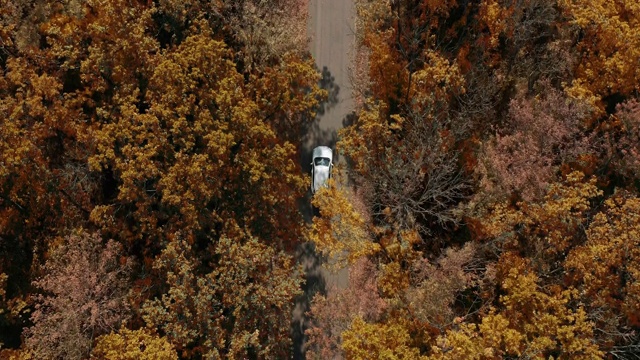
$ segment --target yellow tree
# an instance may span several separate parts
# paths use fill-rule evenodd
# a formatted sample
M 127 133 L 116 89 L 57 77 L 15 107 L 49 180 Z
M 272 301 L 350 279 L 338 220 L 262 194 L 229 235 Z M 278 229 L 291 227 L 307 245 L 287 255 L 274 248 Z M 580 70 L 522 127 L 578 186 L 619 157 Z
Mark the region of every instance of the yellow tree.
M 285 86 L 269 94 L 263 88 L 269 79 L 250 78 L 249 85 L 237 70 L 231 53 L 224 43 L 210 38 L 206 24 L 199 23 L 200 33 L 185 38 L 178 46 L 162 54 L 144 91 L 136 90 L 130 95 L 114 98 L 113 106 L 96 109 L 101 122 L 91 128 L 96 153 L 88 160 L 93 170 L 111 174 L 116 185 L 114 201 L 93 208 L 90 219 L 107 232 L 116 234 L 133 244 L 148 244 L 147 254 L 166 246 L 155 263 L 158 275 L 165 280 L 166 291 L 147 303 L 144 312 L 147 323 L 162 330 L 184 356 L 239 357 L 244 356 L 285 357 L 290 348 L 288 312 L 299 287 L 301 272 L 294 271 L 291 258 L 280 251 L 302 239 L 302 220 L 295 204 L 306 184 L 296 161 L 296 149 L 292 143 L 281 139 L 264 115 L 278 100 L 281 105 L 280 112 L 296 118 L 297 113 L 309 110 L 315 103 L 315 93 Z M 277 76 L 291 86 L 311 83 L 316 77 L 308 63 L 292 61 L 288 66 L 292 72 Z M 140 100 L 149 106 L 143 112 L 139 107 Z
M 319 216 L 314 217 L 311 232 L 310 238 L 319 252 L 336 262 L 336 266 L 344 266 L 348 263 L 353 263 L 360 258 L 374 254 L 380 250 L 379 244 L 373 242 L 369 227 L 365 217 L 354 208 L 345 189 L 340 188 L 330 179 L 328 188 L 321 188 L 313 198 L 312 203 L 319 211 Z
M 527 272 L 534 275 L 539 285 L 547 295 L 566 293 L 568 297 L 566 303 L 579 308 L 585 320 L 592 324 L 593 330 L 592 342 L 603 351 L 619 354 L 635 352 L 633 331 L 637 328 L 638 288 L 634 285 L 639 274 L 636 272 L 638 257 L 636 233 L 638 220 L 636 216 L 638 204 L 636 197 L 622 190 L 604 201 L 605 208 L 595 215 L 594 200 L 604 193 L 596 187 L 595 179 L 584 181 L 580 173 L 575 172 L 568 175 L 566 184 L 552 184 L 543 200 L 536 202 L 520 202 L 514 207 L 505 204 L 496 206 L 484 221 L 484 235 L 488 237 L 487 247 L 498 254 L 514 252 L 525 258 L 527 263 Z M 561 350 L 566 351 L 564 345 Z
M 10 275 L 11 289 L 26 289 L 24 284 L 28 283 L 33 249 L 43 252 L 48 248 L 47 240 L 85 222 L 96 198 L 100 197 L 100 180 L 98 175 L 90 172 L 86 162 L 91 150 L 81 143 L 90 114 L 91 107 L 85 101 L 93 91 L 83 92 L 79 72 L 81 55 L 86 46 L 76 46 L 86 30 L 84 7 L 77 4 L 48 4 L 41 2 L 18 1 L 13 3 L 3 2 L 1 16 L 3 52 L 1 64 L 0 97 L 0 217 L 0 236 L 7 239 L 10 245 L 3 254 L 0 266 Z M 121 28 L 131 30 L 132 24 L 127 21 Z M 12 292 L 8 296 L 18 298 L 24 294 Z
M 572 24 L 578 27 L 583 34 L 577 45 L 581 55 L 576 71 L 576 76 L 568 91 L 572 96 L 585 99 L 597 106 L 602 112 L 606 104 L 602 102 L 607 97 L 613 95 L 627 96 L 637 90 L 640 79 L 640 72 L 637 65 L 637 60 L 640 56 L 640 5 L 637 1 L 629 0 L 613 1 L 559 0 Z
M 118 185 L 116 199 L 120 206 L 105 205 L 94 208 L 91 218 L 102 227 L 123 235 L 130 234 L 130 239 L 150 239 L 169 230 L 184 229 L 195 232 L 204 232 L 231 219 L 266 240 L 288 245 L 300 239 L 301 219 L 294 202 L 302 193 L 305 183 L 295 159 L 295 147 L 292 143 L 280 140 L 277 134 L 260 116 L 261 108 L 247 95 L 243 77 L 236 70 L 229 51 L 224 44 L 202 34 L 189 37 L 159 62 L 149 82 L 144 101 L 150 106 L 143 114 L 137 107 L 139 91 L 128 97 L 116 99 L 119 103 L 109 112 L 100 108 L 98 113 L 104 122 L 93 127 L 91 134 L 97 153 L 88 160 L 95 171 L 111 171 Z M 133 216 L 137 228 L 129 228 L 127 223 L 114 220 L 122 216 Z M 313 100 L 300 105 L 289 100 L 291 112 L 313 105 Z M 278 161 L 277 168 L 267 159 Z M 164 211 L 157 211 L 159 205 Z
M 578 292 L 571 288 L 564 290 L 556 286 L 544 288 L 539 285 L 540 279 L 531 268 L 528 261 L 512 253 L 505 253 L 497 263 L 497 280 L 503 292 L 499 300 L 499 304 L 482 317 L 479 324 L 462 322 L 438 338 L 432 349 L 431 359 L 491 359 L 507 357 L 532 358 L 585 359 L 596 359 L 603 358 L 603 354 L 595 343 L 593 323 L 588 320 L 585 310 L 580 306 L 576 306 Z
M 368 323 L 359 317 L 355 317 L 350 326 L 342 335 L 343 340 L 341 345 L 345 358 L 352 359 L 386 359 L 390 360 L 401 359 L 426 359 L 425 357 L 421 357 L 419 348 L 412 346 L 412 339 L 404 324 L 392 323 Z
M 280 358 L 287 357 L 291 347 L 289 315 L 293 309 L 292 298 L 299 294 L 301 280 L 295 273 L 301 273 L 301 269 L 296 269 L 292 257 L 260 242 L 236 227 L 234 237 L 222 237 L 212 250 L 216 268 L 207 271 L 205 266 L 185 239 L 177 238 L 171 242 L 154 263 L 154 268 L 165 275 L 165 292 L 158 298 L 146 302 L 143 308 L 144 318 L 148 325 L 160 329 L 184 357 L 200 356 L 211 359 L 252 357 L 263 358 Z
M 539 284 L 540 279 L 532 269 L 528 261 L 512 253 L 505 253 L 497 263 L 497 280 L 502 290 L 502 294 L 497 305 L 481 318 L 479 324 L 462 322 L 438 338 L 429 359 L 490 359 L 510 357 L 546 359 L 550 357 L 560 359 L 601 359 L 604 355 L 595 343 L 593 323 L 589 321 L 584 308 L 578 304 L 578 291 L 572 288 L 566 289 L 556 286 L 545 288 Z
M 577 247 L 570 252 L 564 264 L 572 282 L 581 293 L 582 297 L 590 310 L 591 317 L 603 334 L 601 341 L 604 346 L 619 345 L 627 345 L 628 337 L 640 323 L 638 312 L 640 305 L 640 220 L 639 215 L 640 201 L 637 197 L 627 193 L 621 192 L 606 200 L 604 210 L 596 215 L 586 232 L 587 240 L 584 245 Z
M 539 274 L 548 274 L 557 273 L 558 261 L 562 261 L 566 255 L 580 240 L 581 231 L 588 219 L 588 212 L 591 208 L 590 200 L 602 195 L 602 191 L 597 188 L 595 178 L 585 181 L 583 174 L 579 172 L 573 172 L 567 175 L 565 184 L 554 183 L 549 188 L 543 200 L 539 202 L 518 202 L 515 207 L 510 206 L 508 202 L 497 204 L 483 221 L 483 229 L 488 245 L 499 253 L 505 251 L 516 251 L 522 254 L 532 261 L 532 265 Z
M 304 48 L 305 36 L 298 33 L 304 26 L 299 20 L 292 34 L 277 28 L 288 19 L 304 19 L 303 1 L 277 1 L 279 19 L 262 19 L 270 4 L 248 0 L 242 9 L 235 8 L 236 2 L 142 2 L 92 0 L 55 3 L 28 1 L 1 2 L 0 107 L 0 236 L 10 244 L 0 261 L 0 271 L 8 275 L 7 297 L 21 300 L 24 295 L 15 290 L 30 282 L 33 249 L 45 260 L 50 240 L 80 225 L 90 227 L 125 244 L 125 250 L 140 256 L 147 266 L 180 231 L 196 249 L 195 262 L 201 261 L 208 272 L 215 271 L 219 238 L 237 238 L 236 226 L 259 240 L 259 250 L 278 252 L 303 238 L 302 219 L 295 202 L 302 195 L 306 183 L 297 163 L 297 130 L 313 117 L 313 109 L 323 94 L 316 84 L 318 77 Z M 260 25 L 260 36 L 239 32 L 246 26 Z M 293 271 L 284 259 L 277 271 Z M 277 35 L 278 43 L 263 43 L 270 36 Z M 250 14 L 256 14 L 246 24 L 239 19 Z M 297 284 L 300 275 L 294 272 L 290 280 Z M 138 299 L 155 294 L 134 294 Z
M 122 328 L 119 332 L 103 335 L 97 338 L 96 344 L 91 353 L 91 359 L 130 360 L 169 360 L 178 359 L 177 353 L 172 345 L 168 342 L 166 338 L 160 336 L 147 329 L 143 328 L 136 330 L 130 330 L 126 328 Z

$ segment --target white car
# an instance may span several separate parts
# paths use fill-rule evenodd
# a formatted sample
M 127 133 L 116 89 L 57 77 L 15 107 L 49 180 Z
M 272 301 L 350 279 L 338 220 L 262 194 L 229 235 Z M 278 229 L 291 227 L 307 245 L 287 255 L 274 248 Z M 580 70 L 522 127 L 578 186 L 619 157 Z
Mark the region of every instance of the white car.
M 311 191 L 313 195 L 319 190 L 321 186 L 326 186 L 326 182 L 331 176 L 333 154 L 331 148 L 324 146 L 319 146 L 314 149 L 312 154 L 311 173 Z

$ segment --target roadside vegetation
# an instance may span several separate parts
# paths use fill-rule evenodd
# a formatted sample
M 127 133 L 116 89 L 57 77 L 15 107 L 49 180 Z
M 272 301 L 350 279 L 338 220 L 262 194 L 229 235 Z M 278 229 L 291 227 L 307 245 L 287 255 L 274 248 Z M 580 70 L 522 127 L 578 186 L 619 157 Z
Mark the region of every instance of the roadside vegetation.
M 321 236 L 312 237 L 319 250 L 327 254 L 355 248 L 350 257 L 350 287 L 317 296 L 312 303 L 308 358 L 387 359 L 635 359 L 640 351 L 639 323 L 640 295 L 640 220 L 638 216 L 640 173 L 640 122 L 639 83 L 640 7 L 636 1 L 529 0 L 517 1 L 500 0 L 468 1 L 357 0 L 356 45 L 352 77 L 357 104 L 355 122 L 341 131 L 337 148 L 350 159 L 353 192 L 329 189 L 317 203 L 321 213 L 331 216 L 314 219 L 314 229 L 321 228 Z M 356 193 L 358 202 L 341 202 L 341 198 Z
M 310 186 L 299 165 L 300 137 L 328 94 L 318 86 L 320 76 L 308 52 L 306 0 L 137 1 L 119 0 L 0 0 L 0 357 L 12 359 L 286 359 L 292 357 L 291 314 L 305 278 L 293 255 L 300 244 L 310 241 L 337 266 L 350 266 L 349 287 L 318 293 L 311 302 L 305 351 L 308 359 L 635 359 L 640 349 L 640 4 L 631 0 L 391 0 L 355 0 L 357 12 L 352 82 L 357 107 L 351 124 L 340 131 L 337 149 L 350 166 L 337 168 L 336 176 L 312 198 L 319 215 L 306 225 L 298 203 Z
M 318 86 L 319 76 L 309 55 L 306 32 L 307 3 L 299 1 L 147 1 L 103 0 L 75 1 L 0 1 L 0 319 L 0 357 L 21 359 L 146 358 L 287 358 L 291 352 L 290 319 L 295 296 L 301 292 L 302 274 L 291 251 L 306 238 L 307 231 L 296 202 L 308 188 L 308 180 L 299 168 L 297 149 L 301 128 L 313 116 L 319 100 L 325 96 Z

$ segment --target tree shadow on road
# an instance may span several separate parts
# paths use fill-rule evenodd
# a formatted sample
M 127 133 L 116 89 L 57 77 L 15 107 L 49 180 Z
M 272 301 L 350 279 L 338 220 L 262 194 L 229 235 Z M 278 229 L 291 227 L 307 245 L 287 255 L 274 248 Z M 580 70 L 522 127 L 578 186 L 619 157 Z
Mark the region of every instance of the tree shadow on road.
M 320 125 L 320 120 L 327 112 L 338 104 L 340 88 L 335 82 L 335 78 L 331 74 L 328 68 L 324 66 L 321 72 L 322 76 L 319 82 L 319 86 L 323 89 L 327 91 L 328 95 L 326 99 L 324 99 L 317 105 L 315 118 L 309 119 L 305 126 L 302 127 L 301 142 L 302 146 L 300 152 L 302 168 L 305 173 L 310 173 L 311 154 L 314 147 L 321 145 L 327 146 L 334 148 L 337 141 L 337 133 L 336 129 L 323 129 Z
M 306 338 L 305 331 L 310 327 L 310 321 L 306 314 L 310 309 L 311 301 L 316 294 L 326 295 L 326 283 L 321 271 L 322 257 L 317 254 L 312 243 L 304 243 L 298 249 L 296 257 L 304 269 L 306 282 L 302 286 L 303 293 L 295 299 L 295 308 L 292 321 L 291 334 L 293 342 L 293 359 L 305 359 L 305 348 Z
M 334 77 L 326 66 L 323 66 L 321 73 L 321 78 L 319 82 L 320 88 L 326 90 L 328 95 L 326 100 L 320 103 L 317 110 L 318 116 L 324 115 L 327 111 L 335 106 L 339 102 L 339 98 L 340 88 L 335 82 L 335 78 Z M 315 70 L 318 70 L 317 66 Z
M 303 267 L 305 275 L 305 283 L 302 287 L 303 293 L 295 299 L 295 308 L 292 321 L 291 334 L 294 348 L 293 359 L 305 359 L 305 348 L 306 338 L 305 331 L 309 326 L 309 320 L 306 314 L 310 309 L 311 301 L 316 294 L 326 295 L 326 282 L 321 269 L 323 261 L 322 257 L 316 253 L 314 245 L 310 243 L 302 243 L 297 250 L 296 258 Z M 315 117 L 311 119 L 302 127 L 301 140 L 299 152 L 302 171 L 310 176 L 313 147 L 323 145 L 334 149 L 338 138 L 336 129 L 321 128 L 320 121 L 323 115 L 338 104 L 340 88 L 326 66 L 321 71 L 322 77 L 319 83 L 320 87 L 326 90 L 329 95 L 318 106 Z M 314 210 L 311 204 L 311 193 L 309 188 L 305 196 L 298 201 L 298 206 L 306 224 L 311 224 L 314 214 Z M 338 160 L 338 154 L 334 152 L 334 162 Z

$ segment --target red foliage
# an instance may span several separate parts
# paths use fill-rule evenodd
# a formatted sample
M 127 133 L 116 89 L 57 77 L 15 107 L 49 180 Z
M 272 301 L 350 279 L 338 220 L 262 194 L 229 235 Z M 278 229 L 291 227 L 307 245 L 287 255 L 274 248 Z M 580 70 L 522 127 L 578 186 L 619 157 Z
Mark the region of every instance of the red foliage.
M 626 177 L 637 178 L 640 173 L 640 102 L 636 99 L 632 99 L 617 105 L 615 116 L 612 115 L 613 125 L 607 128 L 604 136 L 605 144 L 605 149 L 607 157 L 611 162 L 611 168 L 616 172 Z
M 128 285 L 127 279 L 132 260 L 121 257 L 122 250 L 120 245 L 112 240 L 104 243 L 100 236 L 95 234 L 80 233 L 67 236 L 62 243 L 52 249 L 51 254 L 44 267 L 44 276 L 32 283 L 44 293 L 35 296 L 35 310 L 32 315 L 33 326 L 25 331 L 27 347 L 32 350 L 37 359 L 76 359 L 85 358 L 89 355 L 94 338 L 119 327 L 126 318 L 128 310 L 126 300 Z
M 362 258 L 350 269 L 349 284 L 345 289 L 330 291 L 327 296 L 317 295 L 313 300 L 310 312 L 314 324 L 305 332 L 309 336 L 307 357 L 311 359 L 332 359 L 341 356 L 341 335 L 350 325 L 353 318 L 357 316 L 369 322 L 376 322 L 382 314 L 387 306 L 386 301 L 380 297 L 377 286 L 377 273 L 376 266 L 366 258 Z
M 543 194 L 548 184 L 554 180 L 560 165 L 577 160 L 592 150 L 593 140 L 584 133 L 583 122 L 587 117 L 590 109 L 586 104 L 569 99 L 561 92 L 552 88 L 549 84 L 543 84 L 543 89 L 537 97 L 528 98 L 521 95 L 511 101 L 507 122 L 497 133 L 495 139 L 485 147 L 485 162 L 488 172 L 487 189 L 508 194 L 517 192 L 525 199 L 537 198 Z

